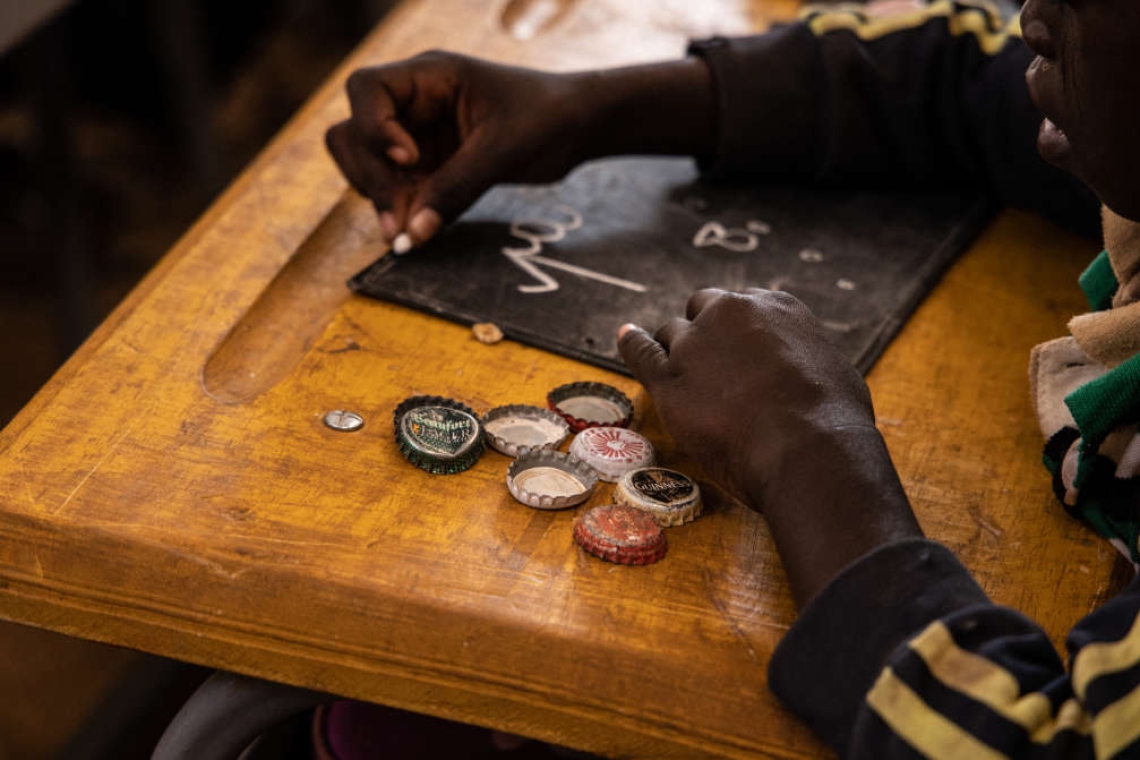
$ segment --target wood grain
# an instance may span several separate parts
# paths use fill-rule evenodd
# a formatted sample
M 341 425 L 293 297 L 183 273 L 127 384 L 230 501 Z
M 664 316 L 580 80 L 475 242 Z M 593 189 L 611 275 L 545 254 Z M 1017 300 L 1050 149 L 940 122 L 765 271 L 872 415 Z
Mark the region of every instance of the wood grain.
M 461 399 L 481 411 L 503 403 L 541 402 L 549 389 L 573 379 L 610 381 L 635 398 L 637 427 L 660 446 L 663 462 L 686 470 L 640 388 L 631 380 L 510 342 L 480 345 L 466 328 L 332 289 L 375 253 L 365 204 L 350 195 L 323 150 L 322 131 L 347 111 L 340 87 L 351 68 L 440 47 L 558 70 L 677 56 L 689 35 L 745 32 L 794 13 L 794 2 L 565 2 L 525 40 L 504 27 L 505 3 L 410 0 L 391 15 L 0 436 L 0 617 L 199 663 L 507 730 L 615 757 L 819 757 L 824 750 L 766 691 L 766 660 L 794 617 L 781 568 L 762 519 L 711 491 L 706 517 L 670 532 L 670 556 L 646 569 L 611 566 L 580 553 L 569 535 L 575 512 L 541 513 L 514 503 L 503 485 L 507 459 L 491 452 L 462 476 L 432 477 L 404 463 L 392 442 L 391 411 L 407 395 L 433 392 Z M 1108 593 L 1113 553 L 1055 508 L 1039 459 L 1040 443 L 1026 395 L 1026 352 L 1035 342 L 1061 334 L 1066 316 L 1083 308 L 1074 282 L 1090 248 L 1025 215 L 1005 214 L 950 273 L 873 371 L 871 381 L 884 431 L 926 531 L 958 551 L 994 598 L 1037 617 L 1055 640 Z M 363 431 L 344 435 L 322 426 L 321 416 L 334 407 L 353 409 L 367 418 Z

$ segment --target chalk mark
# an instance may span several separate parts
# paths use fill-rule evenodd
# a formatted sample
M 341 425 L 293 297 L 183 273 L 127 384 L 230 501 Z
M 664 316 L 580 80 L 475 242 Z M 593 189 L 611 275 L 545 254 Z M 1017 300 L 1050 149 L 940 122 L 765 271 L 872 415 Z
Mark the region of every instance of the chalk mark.
M 583 218 L 577 211 L 567 205 L 558 205 L 555 209 L 569 218 L 566 223 L 542 219 L 525 219 L 514 222 L 510 225 L 510 235 L 530 244 L 524 248 L 503 247 L 501 251 L 509 260 L 536 280 L 538 284 L 525 284 L 517 286 L 520 293 L 535 294 L 553 292 L 561 288 L 560 282 L 539 267 L 543 266 L 563 271 L 610 285 L 637 292 L 645 292 L 649 289 L 642 284 L 605 274 L 594 270 L 541 256 L 544 243 L 554 243 L 563 240 L 567 233 L 583 226 Z
M 717 221 L 706 222 L 697 232 L 692 241 L 694 247 L 701 248 L 718 246 L 734 252 L 745 253 L 753 251 L 758 247 L 759 241 L 757 235 L 744 228 L 726 228 Z

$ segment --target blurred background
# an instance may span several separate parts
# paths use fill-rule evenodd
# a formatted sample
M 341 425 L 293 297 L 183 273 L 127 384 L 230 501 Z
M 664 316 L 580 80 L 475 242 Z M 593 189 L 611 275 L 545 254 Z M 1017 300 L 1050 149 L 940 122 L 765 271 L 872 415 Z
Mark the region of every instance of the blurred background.
M 255 3 L 185 0 L 0 0 L 0 428 L 8 422 L 72 351 L 158 259 L 388 10 L 393 0 L 265 0 Z M 205 674 L 154 658 L 0 622 L 0 760 L 147 757 L 166 720 Z

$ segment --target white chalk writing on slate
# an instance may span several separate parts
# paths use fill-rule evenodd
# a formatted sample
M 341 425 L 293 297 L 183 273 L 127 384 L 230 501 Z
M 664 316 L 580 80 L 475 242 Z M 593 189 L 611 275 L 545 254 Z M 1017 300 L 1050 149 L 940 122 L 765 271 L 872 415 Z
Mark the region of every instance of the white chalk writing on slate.
M 636 292 L 644 292 L 648 289 L 642 284 L 614 277 L 589 269 L 541 256 L 543 243 L 552 243 L 562 240 L 568 232 L 578 229 L 584 224 L 581 215 L 568 205 L 559 205 L 556 209 L 570 219 L 566 223 L 541 219 L 526 219 L 514 222 L 510 226 L 510 234 L 528 243 L 526 248 L 503 247 L 501 251 L 506 257 L 537 280 L 539 284 L 518 285 L 518 291 L 530 294 L 553 292 L 560 288 L 559 282 L 539 267 L 556 269 Z
M 765 221 L 751 220 L 746 223 L 746 228 L 725 228 L 720 222 L 714 221 L 707 222 L 698 230 L 693 239 L 692 244 L 698 248 L 718 246 L 734 252 L 746 253 L 756 250 L 759 244 L 759 235 L 768 235 L 771 231 L 771 227 Z

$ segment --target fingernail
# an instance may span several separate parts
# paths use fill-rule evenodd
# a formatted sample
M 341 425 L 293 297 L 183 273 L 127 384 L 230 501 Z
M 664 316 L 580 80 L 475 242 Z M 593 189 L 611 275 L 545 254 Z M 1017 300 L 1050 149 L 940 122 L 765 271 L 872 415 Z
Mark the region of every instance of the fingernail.
M 627 323 L 618 328 L 617 337 L 619 341 L 625 337 L 625 335 L 632 331 L 641 329 L 636 325 L 631 323 Z
M 392 252 L 396 255 L 403 255 L 409 252 L 413 247 L 413 243 L 411 237 L 406 233 L 400 233 L 395 238 L 392 244 Z
M 392 212 L 381 212 L 379 215 L 379 225 L 385 240 L 390 241 L 399 233 L 397 222 L 395 216 Z
M 417 243 L 421 243 L 432 237 L 438 230 L 442 223 L 441 216 L 432 208 L 423 208 L 414 215 L 407 226 L 407 231 Z
M 402 165 L 406 165 L 412 162 L 412 154 L 404 146 L 394 145 L 388 148 L 386 152 L 389 157 L 395 162 Z

